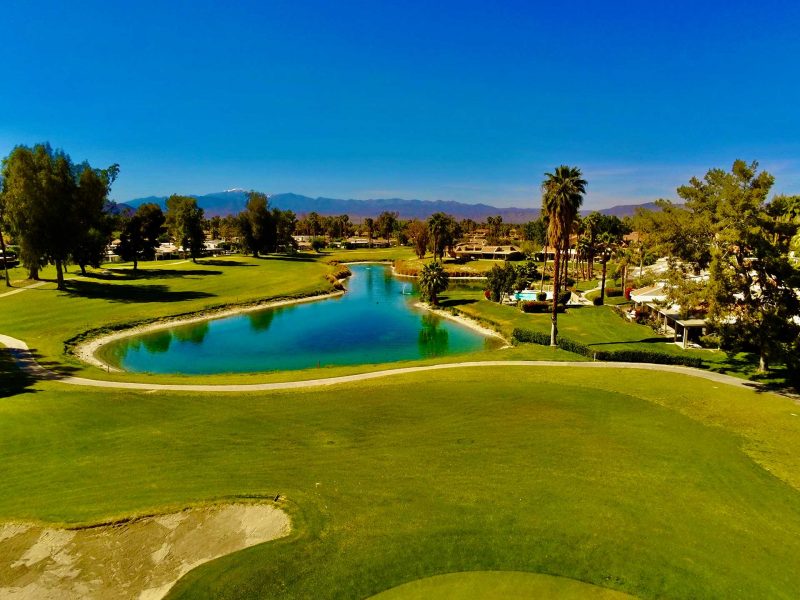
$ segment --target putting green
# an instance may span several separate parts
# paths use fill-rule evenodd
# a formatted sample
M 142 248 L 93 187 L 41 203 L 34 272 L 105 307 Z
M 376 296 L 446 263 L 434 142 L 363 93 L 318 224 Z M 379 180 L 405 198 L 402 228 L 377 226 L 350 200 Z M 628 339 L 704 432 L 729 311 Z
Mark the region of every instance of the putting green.
M 372 597 L 372 600 L 426 600 L 433 599 L 450 600 L 478 598 L 486 600 L 500 599 L 507 600 L 536 598 L 545 599 L 584 599 L 617 600 L 630 599 L 635 597 L 623 593 L 570 579 L 535 573 L 500 571 L 486 571 L 482 572 L 464 572 L 441 575 L 417 580 L 388 590 Z

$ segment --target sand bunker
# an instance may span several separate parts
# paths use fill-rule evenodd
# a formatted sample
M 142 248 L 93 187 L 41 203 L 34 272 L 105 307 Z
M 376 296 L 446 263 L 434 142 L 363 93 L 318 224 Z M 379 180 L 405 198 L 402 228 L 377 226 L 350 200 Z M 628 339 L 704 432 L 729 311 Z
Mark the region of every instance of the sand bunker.
M 228 505 L 190 509 L 182 512 L 143 518 L 121 524 L 73 530 L 49 528 L 15 523 L 0 524 L 0 598 L 19 599 L 57 598 L 62 599 L 122 599 L 156 600 L 163 597 L 180 577 L 201 564 L 241 549 L 287 535 L 291 527 L 286 513 L 270 505 L 237 503 Z

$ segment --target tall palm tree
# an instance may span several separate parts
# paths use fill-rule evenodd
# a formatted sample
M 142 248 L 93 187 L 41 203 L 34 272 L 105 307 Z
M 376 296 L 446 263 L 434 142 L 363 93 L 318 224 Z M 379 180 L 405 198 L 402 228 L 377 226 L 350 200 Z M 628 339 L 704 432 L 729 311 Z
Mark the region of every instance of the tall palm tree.
M 549 217 L 548 234 L 548 241 L 555 251 L 554 267 L 553 300 L 551 322 L 551 346 L 557 346 L 557 313 L 560 282 L 561 253 L 568 246 L 569 236 L 572 224 L 582 204 L 587 183 L 582 177 L 581 171 L 576 167 L 561 165 L 552 173 L 545 173 L 545 178 L 542 184 L 542 212 Z
M 423 300 L 427 300 L 434 306 L 438 305 L 438 295 L 449 287 L 449 276 L 444 270 L 441 263 L 435 260 L 424 266 L 419 276 L 418 283 Z

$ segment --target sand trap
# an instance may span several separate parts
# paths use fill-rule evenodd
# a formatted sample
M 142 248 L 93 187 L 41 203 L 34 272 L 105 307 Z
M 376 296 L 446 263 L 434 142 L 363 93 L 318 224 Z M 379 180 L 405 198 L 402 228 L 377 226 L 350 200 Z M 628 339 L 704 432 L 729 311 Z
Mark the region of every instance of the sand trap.
M 12 523 L 0 524 L 0 598 L 23 599 L 57 598 L 62 599 L 120 599 L 157 600 L 164 597 L 177 580 L 194 568 L 206 562 L 241 549 L 287 535 L 290 529 L 289 517 L 282 511 L 270 505 L 238 503 L 227 505 L 190 509 L 182 512 L 143 518 L 121 524 L 71 530 Z

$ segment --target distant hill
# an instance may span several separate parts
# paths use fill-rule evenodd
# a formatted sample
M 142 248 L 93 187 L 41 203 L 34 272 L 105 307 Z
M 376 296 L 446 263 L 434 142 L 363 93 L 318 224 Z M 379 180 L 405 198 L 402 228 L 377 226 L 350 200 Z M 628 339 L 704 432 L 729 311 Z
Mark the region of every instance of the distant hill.
M 426 218 L 436 212 L 442 212 L 452 215 L 458 219 L 470 218 L 476 221 L 484 221 L 487 217 L 500 215 L 506 223 L 523 223 L 538 218 L 541 211 L 537 208 L 504 208 L 483 204 L 470 204 L 453 201 L 434 201 L 396 198 L 359 200 L 351 199 L 338 199 L 321 197 L 313 198 L 292 193 L 283 193 L 270 196 L 270 205 L 285 210 L 291 210 L 300 216 L 314 211 L 322 215 L 333 215 L 348 214 L 352 220 L 360 220 L 366 217 L 375 217 L 383 211 L 391 211 L 398 212 L 401 219 Z M 203 195 L 193 195 L 208 216 L 235 214 L 244 209 L 247 199 L 247 191 L 238 189 Z M 604 214 L 620 216 L 633 215 L 637 205 L 621 205 L 598 211 Z M 127 201 L 126 205 L 135 208 L 144 203 L 156 203 L 165 208 L 166 197 L 151 196 Z M 646 208 L 654 208 L 654 203 L 639 205 Z
M 636 205 L 618 205 L 608 208 L 597 211 L 605 215 L 612 215 L 621 218 L 634 215 L 637 208 L 657 211 L 659 209 L 655 202 L 650 202 Z

